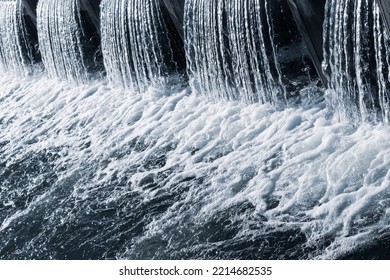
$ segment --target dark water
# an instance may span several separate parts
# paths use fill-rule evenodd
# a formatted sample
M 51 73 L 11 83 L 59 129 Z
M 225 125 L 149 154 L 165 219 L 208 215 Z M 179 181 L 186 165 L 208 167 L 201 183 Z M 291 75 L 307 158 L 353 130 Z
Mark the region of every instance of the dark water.
M 0 255 L 2 259 L 299 259 L 326 258 L 387 258 L 389 190 L 387 179 L 390 149 L 386 139 L 389 132 L 387 126 L 364 124 L 358 127 L 330 119 L 318 89 L 312 87 L 306 108 L 291 108 L 278 112 L 268 105 L 246 105 L 238 103 L 213 103 L 190 94 L 188 89 L 149 89 L 143 96 L 131 95 L 125 90 L 108 87 L 103 81 L 80 86 L 36 76 L 24 79 L 2 78 L 1 111 L 0 213 L 1 225 Z

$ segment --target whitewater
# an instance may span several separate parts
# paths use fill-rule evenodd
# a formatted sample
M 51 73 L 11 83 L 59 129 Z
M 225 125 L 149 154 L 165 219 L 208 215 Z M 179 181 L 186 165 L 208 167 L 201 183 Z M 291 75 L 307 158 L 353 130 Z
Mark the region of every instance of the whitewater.
M 80 84 L 49 78 L 40 71 L 32 76 L 22 78 L 7 71 L 0 74 L 0 235 L 0 257 L 10 259 L 272 259 L 318 259 L 388 257 L 390 217 L 390 159 L 389 126 L 382 123 L 356 123 L 338 119 L 327 104 L 330 93 L 311 84 L 300 91 L 301 104 L 290 104 L 281 109 L 269 104 L 245 104 L 235 101 L 216 101 L 195 93 L 187 86 L 151 86 L 140 95 L 113 85 L 103 78 Z
M 388 259 L 390 250 L 390 145 L 389 140 L 390 72 L 388 22 L 384 20 L 389 11 L 372 0 L 312 1 L 229 0 L 224 1 L 86 0 L 0 1 L 0 259 L 334 259 Z

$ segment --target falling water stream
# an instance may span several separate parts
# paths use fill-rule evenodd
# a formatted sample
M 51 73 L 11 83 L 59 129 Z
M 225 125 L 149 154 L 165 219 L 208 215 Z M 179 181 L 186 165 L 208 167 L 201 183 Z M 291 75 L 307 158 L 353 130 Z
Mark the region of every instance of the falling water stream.
M 300 259 L 389 258 L 390 240 L 390 129 L 387 124 L 389 71 L 388 39 L 377 9 L 369 0 L 345 1 L 327 0 L 324 39 L 325 59 L 323 65 L 330 84 L 326 91 L 311 75 L 305 48 L 290 21 L 275 21 L 275 15 L 289 15 L 282 1 L 254 0 L 209 1 L 192 0 L 186 1 L 184 23 L 184 47 L 161 1 L 121 0 L 101 0 L 99 16 L 93 3 L 79 0 L 40 0 L 37 9 L 37 30 L 44 68 L 32 73 L 25 57 L 25 23 L 20 18 L 20 1 L 0 1 L 0 259 Z

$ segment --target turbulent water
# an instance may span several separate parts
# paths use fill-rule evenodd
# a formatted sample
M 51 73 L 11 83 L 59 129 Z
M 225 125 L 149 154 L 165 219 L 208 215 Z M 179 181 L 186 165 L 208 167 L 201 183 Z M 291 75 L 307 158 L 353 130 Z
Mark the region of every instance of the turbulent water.
M 327 2 L 327 13 L 333 16 L 325 24 L 325 69 L 330 82 L 330 90 L 318 87 L 316 80 L 304 87 L 294 79 L 289 82 L 300 84 L 299 98 L 287 100 L 286 78 L 280 58 L 279 45 L 273 43 L 275 29 L 270 17 L 270 1 L 249 1 L 239 7 L 239 1 L 187 1 L 185 25 L 186 50 L 191 86 L 187 85 L 182 72 L 185 62 L 175 50 L 180 49 L 177 34 L 172 33 L 171 24 L 160 1 L 101 1 L 101 50 L 86 43 L 97 38 L 96 14 L 80 0 L 41 0 L 38 5 L 37 26 L 45 71 L 38 66 L 25 66 L 27 71 L 5 67 L 16 55 L 19 42 L 8 46 L 1 40 L 0 102 L 0 259 L 287 259 L 390 258 L 390 127 L 386 124 L 387 38 L 377 9 L 371 9 L 367 1 Z M 14 15 L 4 11 L 15 4 L 0 0 L 0 21 L 13 22 Z M 374 83 L 380 92 L 379 102 L 369 103 L 373 96 L 367 88 Z M 365 75 L 369 61 L 381 66 L 373 77 Z M 369 51 L 363 39 L 369 33 L 375 47 Z M 99 51 L 103 53 L 107 79 L 102 72 Z M 339 45 L 333 34 L 344 36 L 345 45 Z M 138 13 L 129 13 L 134 5 L 141 7 Z M 352 9 L 360 13 L 355 17 L 345 11 Z M 255 23 L 260 29 L 242 29 Z M 361 117 L 378 112 L 382 117 Z M 241 49 L 237 40 L 248 42 Z M 366 53 L 373 54 L 373 60 L 366 60 Z M 356 32 L 357 36 L 348 38 L 348 32 Z M 226 21 L 226 14 L 234 15 L 232 20 Z M 4 50 L 14 55 L 5 58 Z M 362 58 L 351 55 L 361 51 Z M 21 34 L 14 28 L 9 34 Z M 213 12 L 201 14 L 202 8 Z M 282 100 L 284 106 L 275 106 Z
M 1 227 L 0 254 L 2 258 L 234 258 L 339 258 L 363 249 L 357 257 L 369 254 L 371 248 L 388 239 L 390 207 L 390 145 L 387 140 L 390 131 L 388 126 L 364 124 L 357 126 L 332 120 L 317 88 L 307 88 L 302 93 L 305 97 L 303 107 L 276 111 L 269 105 L 247 105 L 223 102 L 214 103 L 193 94 L 189 90 L 150 88 L 141 95 L 134 95 L 101 82 L 80 86 L 48 79 L 44 76 L 16 80 L 4 74 L 1 80 L 0 113 L 1 192 L 0 219 Z

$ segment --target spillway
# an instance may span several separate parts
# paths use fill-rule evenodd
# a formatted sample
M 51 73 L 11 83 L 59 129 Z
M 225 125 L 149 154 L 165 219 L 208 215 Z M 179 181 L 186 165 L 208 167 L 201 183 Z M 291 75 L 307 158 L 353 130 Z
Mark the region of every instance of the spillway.
M 350 259 L 390 259 L 390 145 L 389 141 L 390 33 L 390 6 L 386 0 L 103 0 L 0 0 L 0 259 L 62 259 L 66 260 L 95 259 Z
M 210 1 L 192 0 L 186 1 L 185 12 L 185 31 L 186 51 L 190 75 L 193 80 L 193 86 L 197 91 L 209 94 L 217 98 L 223 98 L 231 100 L 242 100 L 249 103 L 258 102 L 271 102 L 275 104 L 285 101 L 289 97 L 296 95 L 298 90 L 310 82 L 311 72 L 314 68 L 307 56 L 304 44 L 285 1 L 246 1 L 240 5 L 241 1 L 222 1 L 216 2 Z
M 49 76 L 55 78 L 63 78 L 79 82 L 88 81 L 93 74 L 97 74 L 103 70 L 98 21 L 99 11 L 99 1 L 79 0 L 42 0 L 38 2 L 37 13 L 37 24 L 39 43 L 41 53 L 44 65 Z
M 31 64 L 39 62 L 40 58 L 37 41 L 35 10 L 38 1 L 17 0 L 12 1 L 0 1 L 0 67 L 2 67 L 4 71 L 11 71 L 20 75 L 28 75 L 31 71 Z
M 178 32 L 175 28 L 162 1 L 149 0 L 145 1 L 135 0 L 103 0 L 101 6 L 102 48 L 106 70 L 109 80 L 115 83 L 124 85 L 134 91 L 141 91 L 151 84 L 160 84 L 169 77 L 176 77 L 176 82 L 179 81 L 185 72 L 185 59 L 183 43 Z
M 328 76 L 332 102 L 342 119 L 363 120 L 383 120 L 388 121 L 389 115 L 389 98 L 388 94 L 389 86 L 388 76 L 389 72 L 389 38 L 385 30 L 384 23 L 380 15 L 378 6 L 374 5 L 372 0 L 360 0 L 356 1 L 346 1 L 342 3 L 335 1 L 327 1 L 326 8 L 326 17 L 324 35 L 324 71 Z

